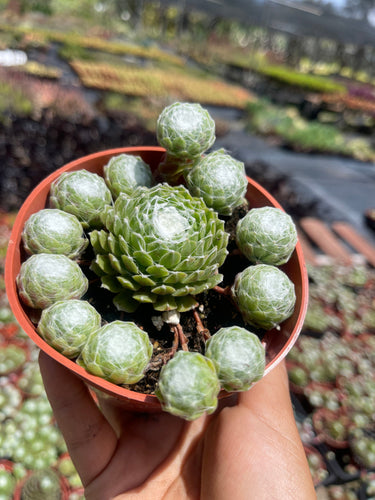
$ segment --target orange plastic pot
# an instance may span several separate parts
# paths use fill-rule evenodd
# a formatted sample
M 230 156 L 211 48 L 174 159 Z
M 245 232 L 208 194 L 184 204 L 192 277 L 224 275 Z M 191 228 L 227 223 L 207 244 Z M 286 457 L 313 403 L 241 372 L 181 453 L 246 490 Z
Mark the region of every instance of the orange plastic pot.
M 17 294 L 16 278 L 19 272 L 21 264 L 25 257 L 22 246 L 21 234 L 26 220 L 34 213 L 46 207 L 51 183 L 63 172 L 83 169 L 102 175 L 103 167 L 111 157 L 122 153 L 138 155 L 155 170 L 166 151 L 160 147 L 133 147 L 108 150 L 83 157 L 64 166 L 47 177 L 32 191 L 23 204 L 15 220 L 9 243 L 6 259 L 5 270 L 5 280 L 8 299 L 13 312 L 20 325 L 28 335 L 44 352 L 80 377 L 100 394 L 109 396 L 122 405 L 137 411 L 161 411 L 160 404 L 156 396 L 143 394 L 129 390 L 88 373 L 73 361 L 66 358 L 46 343 L 37 333 L 34 325 L 28 316 L 27 309 L 21 302 Z M 294 344 L 302 328 L 306 312 L 308 300 L 308 279 L 304 260 L 300 244 L 298 242 L 296 248 L 288 263 L 282 267 L 294 284 L 296 295 L 296 303 L 293 315 L 280 325 L 280 330 L 275 329 L 266 333 L 264 340 L 266 345 L 267 357 L 266 374 L 278 364 L 287 354 Z M 252 179 L 248 178 L 247 198 L 251 207 L 273 206 L 281 208 L 278 202 L 262 187 Z

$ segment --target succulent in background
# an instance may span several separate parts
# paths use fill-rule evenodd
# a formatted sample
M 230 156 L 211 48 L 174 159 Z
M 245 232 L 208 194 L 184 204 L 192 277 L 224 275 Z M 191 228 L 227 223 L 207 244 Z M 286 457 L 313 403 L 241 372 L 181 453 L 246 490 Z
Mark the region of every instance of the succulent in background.
M 293 283 L 284 272 L 276 267 L 265 264 L 258 264 L 253 266 L 250 266 L 236 276 L 234 284 L 232 288 L 232 295 L 241 312 L 245 322 L 258 328 L 269 329 L 276 327 L 293 313 L 296 297 Z
M 212 361 L 201 354 L 196 352 L 178 351 L 175 355 L 161 370 L 158 386 L 155 392 L 164 410 L 172 414 L 183 418 L 187 420 L 193 420 L 201 416 L 206 412 L 209 414 L 214 412 L 217 406 L 217 397 L 220 390 L 220 386 L 215 367 Z
M 112 201 L 112 195 L 103 178 L 96 174 L 83 169 L 76 171 L 62 173 L 51 185 L 50 196 L 50 204 L 53 208 L 57 208 L 76 216 L 82 224 L 84 229 L 91 228 L 102 227 L 100 216 L 106 206 L 111 205 Z
M 78 258 L 86 248 L 88 244 L 88 240 L 84 234 L 82 225 L 76 216 L 58 209 L 43 209 L 31 215 L 29 219 L 27 220 L 22 233 L 22 238 L 25 250 L 30 254 L 42 253 L 57 254 L 61 254 L 73 259 Z
M 21 496 L 22 500 L 61 500 L 61 495 L 60 478 L 58 474 L 51 469 L 33 471 L 27 478 L 22 487 Z
M 248 183 L 243 163 L 235 159 L 223 150 L 218 150 L 203 157 L 189 170 L 186 176 L 187 187 L 193 196 L 201 197 L 205 202 L 207 206 L 214 209 L 221 215 L 230 215 L 233 209 L 246 201 L 244 197 L 246 192 Z
M 224 230 L 224 224 L 213 210 L 207 208 L 202 199 L 192 197 L 184 186 L 173 187 L 166 184 L 159 184 L 150 189 L 139 187 L 130 196 L 122 195 L 116 200 L 113 208 L 108 209 L 103 219 L 108 232 L 103 230 L 90 232 L 90 239 L 96 255 L 92 268 L 101 278 L 103 286 L 117 294 L 114 301 L 118 309 L 133 312 L 139 303 L 152 303 L 154 308 L 161 311 L 175 309 L 186 312 L 197 304 L 194 296 L 217 285 L 222 279 L 222 275 L 218 273 L 218 269 L 226 259 L 228 235 Z
M 17 277 L 17 284 L 20 297 L 23 302 L 32 308 L 39 309 L 43 309 L 60 300 L 80 298 L 85 294 L 88 288 L 88 281 L 78 264 L 67 257 L 62 255 L 48 254 L 40 253 L 42 254 L 35 254 L 22 263 L 19 274 Z
M 295 248 L 298 239 L 295 225 L 291 217 L 279 208 L 271 207 L 252 208 L 238 223 L 236 230 L 236 236 L 237 244 L 242 253 L 253 263 L 263 263 L 278 266 L 287 262 Z
M 4 500 L 12 500 L 13 496 L 14 489 L 16 485 L 16 479 L 13 474 L 12 470 L 8 470 L 0 465 L 0 498 Z
M 144 376 L 144 372 L 150 360 L 152 354 L 153 348 L 147 333 L 140 329 L 133 323 L 116 320 L 108 324 L 93 332 L 88 339 L 82 351 L 78 362 L 82 366 L 89 372 L 117 384 L 133 384 L 137 382 Z
M 156 128 L 157 139 L 160 145 L 166 149 L 166 155 L 164 160 L 159 166 L 158 171 L 162 179 L 170 183 L 175 183 L 188 169 L 192 167 L 199 157 L 207 150 L 211 147 L 215 140 L 215 123 L 207 111 L 200 104 L 175 102 L 163 110 L 158 118 Z
M 235 326 L 220 329 L 206 341 L 206 347 L 205 356 L 212 360 L 215 366 L 222 389 L 229 391 L 245 391 L 249 389 L 253 383 L 261 379 L 264 373 L 265 365 L 265 350 L 260 341 L 257 335 L 243 328 Z
M 122 192 L 129 194 L 137 187 L 140 186 L 151 187 L 154 182 L 150 166 L 144 162 L 141 157 L 128 154 L 121 154 L 111 158 L 107 164 L 103 168 L 104 179 L 114 198 L 117 198 L 120 194 Z
M 26 361 L 28 356 L 26 347 L 13 343 L 7 343 L 0 346 L 0 376 L 15 372 L 22 369 L 23 365 Z
M 46 309 L 43 310 L 37 329 L 38 332 L 45 341 L 65 356 L 69 358 L 74 358 L 78 356 L 83 348 L 90 334 L 101 327 L 101 316 L 89 302 L 82 300 L 66 300 L 56 302 Z

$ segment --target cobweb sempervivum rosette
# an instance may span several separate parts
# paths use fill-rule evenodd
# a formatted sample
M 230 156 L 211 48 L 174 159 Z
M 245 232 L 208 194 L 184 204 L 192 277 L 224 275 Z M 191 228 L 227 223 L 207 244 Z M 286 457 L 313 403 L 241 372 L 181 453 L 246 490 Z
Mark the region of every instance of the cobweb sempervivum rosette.
M 184 186 L 173 187 L 167 184 L 159 184 L 150 189 L 139 187 L 131 195 L 121 194 L 112 207 L 107 209 L 102 219 L 107 230 L 95 231 L 89 234 L 96 257 L 91 267 L 101 278 L 102 286 L 115 293 L 114 302 L 118 309 L 133 313 L 140 303 L 151 303 L 155 310 L 163 311 L 170 310 L 186 311 L 196 306 L 195 295 L 211 288 L 221 282 L 223 277 L 218 270 L 225 260 L 227 253 L 228 234 L 224 230 L 224 222 L 219 219 L 217 213 L 206 206 L 202 199 L 192 197 Z
M 181 175 L 191 168 L 204 152 L 212 146 L 215 140 L 215 123 L 207 110 L 203 108 L 198 103 L 176 102 L 163 109 L 158 118 L 156 129 L 157 139 L 159 144 L 166 149 L 166 154 L 164 160 L 158 167 L 158 172 L 162 179 L 172 184 L 177 183 Z
M 202 197 L 207 206 L 211 207 L 221 215 L 230 215 L 235 208 L 245 202 L 245 195 L 248 183 L 246 176 L 244 164 L 232 157 L 222 149 L 209 154 L 201 158 L 188 173 L 186 177 L 187 186 L 192 195 Z

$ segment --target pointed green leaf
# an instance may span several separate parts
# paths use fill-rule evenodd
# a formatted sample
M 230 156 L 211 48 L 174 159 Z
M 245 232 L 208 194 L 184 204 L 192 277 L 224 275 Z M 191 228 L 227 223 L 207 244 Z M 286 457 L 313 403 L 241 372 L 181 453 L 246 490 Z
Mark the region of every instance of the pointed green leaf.
M 156 300 L 156 296 L 155 296 L 150 292 L 144 291 L 146 290 L 141 290 L 141 291 L 133 293 L 133 298 L 139 302 L 146 303 L 154 303 Z
M 99 242 L 104 252 L 104 253 L 108 253 L 110 250 L 107 240 L 108 238 L 108 233 L 103 230 L 102 230 L 98 232 Z
M 188 275 L 189 274 L 179 271 L 171 271 L 168 277 L 163 280 L 165 284 L 173 284 L 182 282 Z
M 159 262 L 162 266 L 164 266 L 168 269 L 172 269 L 177 265 L 178 265 L 181 260 L 181 255 L 179 252 L 170 250 L 172 251 L 170 251 L 162 256 Z
M 168 295 L 172 294 L 175 290 L 175 288 L 171 286 L 165 285 L 161 285 L 151 289 L 152 292 L 158 295 Z
M 180 312 L 185 312 L 195 308 L 198 304 L 194 296 L 188 295 L 183 297 L 179 297 L 177 301 L 177 310 Z
M 140 289 L 140 285 L 139 285 L 131 280 L 128 276 L 128 278 L 126 278 L 123 276 L 117 276 L 116 278 L 123 288 L 125 288 L 129 290 L 136 291 Z
M 121 260 L 124 265 L 129 272 L 135 274 L 139 272 L 139 269 L 135 262 L 133 258 L 127 255 L 121 255 Z
M 132 298 L 128 293 L 124 292 L 118 294 L 114 297 L 113 302 L 116 307 L 119 311 L 123 311 L 129 313 L 133 313 L 138 308 L 139 304 L 139 303 Z
M 101 277 L 102 287 L 109 290 L 114 293 L 116 293 L 121 292 L 123 288 L 121 284 L 118 281 L 117 277 L 113 276 L 106 275 Z
M 149 277 L 149 276 L 137 274 L 133 276 L 133 279 L 142 286 L 150 287 L 156 285 L 156 282 Z
M 136 260 L 139 265 L 146 267 L 150 266 L 154 263 L 152 259 L 148 253 L 144 251 L 135 251 L 133 254 L 134 259 Z
M 114 275 L 116 274 L 116 272 L 112 267 L 108 255 L 97 255 L 95 261 L 96 263 L 105 274 Z
M 148 267 L 147 266 L 146 272 L 152 276 L 156 278 L 164 278 L 168 276 L 169 275 L 169 271 L 164 266 L 157 264 L 155 264 Z
M 157 300 L 156 301 L 153 306 L 155 310 L 160 311 L 164 311 L 173 310 L 177 308 L 177 304 L 175 300 L 172 296 L 158 296 Z
M 119 253 L 123 253 L 128 254 L 129 250 L 128 245 L 125 239 L 122 235 L 119 235 L 118 238 L 118 242 L 121 249 L 121 252 Z

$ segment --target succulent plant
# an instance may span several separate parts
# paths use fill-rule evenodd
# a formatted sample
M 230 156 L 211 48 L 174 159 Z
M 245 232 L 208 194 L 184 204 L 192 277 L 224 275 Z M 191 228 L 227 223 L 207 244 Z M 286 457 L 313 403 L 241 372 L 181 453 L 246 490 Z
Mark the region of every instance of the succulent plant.
M 68 358 L 74 358 L 78 356 L 83 348 L 90 334 L 101 327 L 101 316 L 89 302 L 82 300 L 73 299 L 56 302 L 42 311 L 41 317 L 37 327 L 37 331 L 46 342 Z
M 5 500 L 12 500 L 13 496 L 14 489 L 16 485 L 16 479 L 13 474 L 11 470 L 6 470 L 8 469 L 0 467 L 0 499 Z
M 150 189 L 139 187 L 129 196 L 122 194 L 116 201 L 113 208 L 108 209 L 103 219 L 109 232 L 103 230 L 90 232 L 90 239 L 96 255 L 92 268 L 101 278 L 103 286 L 117 294 L 114 301 L 118 309 L 133 312 L 139 303 L 152 303 L 154 308 L 161 311 L 173 309 L 185 312 L 196 305 L 195 295 L 214 287 L 222 280 L 222 275 L 218 273 L 218 269 L 226 258 L 228 235 L 224 230 L 224 224 L 213 210 L 207 208 L 202 199 L 192 197 L 185 187 L 181 186 L 172 187 L 167 184 L 159 184 Z
M 0 346 L 0 376 L 8 374 L 15 371 L 20 370 L 27 359 L 27 348 L 17 344 L 9 343 L 7 344 Z
M 166 149 L 167 153 L 164 161 L 159 166 L 159 173 L 164 181 L 173 183 L 190 168 L 201 155 L 204 152 L 210 148 L 215 140 L 215 122 L 206 110 L 196 103 L 186 103 L 176 102 L 163 109 L 158 118 L 156 128 L 157 139 L 160 145 Z
M 144 376 L 144 372 L 150 360 L 152 354 L 153 348 L 147 333 L 140 329 L 133 323 L 116 320 L 105 325 L 91 334 L 86 343 L 77 362 L 89 372 L 117 384 L 133 384 L 137 382 Z
M 294 223 L 291 217 L 286 213 L 280 209 L 275 207 L 252 208 L 238 223 L 236 230 L 236 236 L 237 244 L 242 253 L 253 263 L 263 263 L 278 266 L 287 262 L 295 248 L 297 241 L 297 231 Z
M 33 214 L 32 214 L 25 224 L 22 234 L 22 238 L 26 252 L 30 254 L 42 253 L 57 254 L 61 254 L 73 259 L 78 258 L 86 248 L 88 244 L 88 240 L 84 234 L 82 225 L 76 216 L 58 209 L 43 209 Z
M 140 156 L 136 156 L 129 154 L 122 154 L 112 157 L 109 161 L 103 168 L 104 179 L 112 194 L 113 198 L 117 198 L 120 194 L 122 192 L 129 194 L 138 186 L 142 186 L 151 187 L 154 182 L 152 172 L 150 166 L 144 162 Z
M 88 281 L 78 264 L 67 257 L 62 255 L 48 254 L 40 253 L 42 254 L 35 254 L 22 263 L 19 274 L 17 277 L 17 284 L 21 300 L 27 305 L 32 308 L 43 309 L 60 300 L 80 298 L 85 294 L 88 288 Z
M 22 500 L 61 500 L 61 491 L 59 475 L 51 469 L 41 470 L 33 471 L 27 478 L 22 488 L 21 495 Z
M 212 336 L 207 340 L 206 345 L 205 356 L 212 360 L 215 366 L 222 389 L 229 391 L 245 391 L 249 389 L 253 383 L 261 379 L 264 373 L 265 365 L 265 350 L 260 341 L 257 335 L 243 328 L 235 326 L 220 329 Z
M 186 176 L 187 187 L 193 196 L 201 197 L 205 202 L 208 207 L 212 208 L 222 215 L 230 215 L 233 209 L 245 202 L 245 195 L 248 183 L 243 162 L 236 160 L 222 149 L 208 154 L 197 161 L 193 167 L 188 172 Z
M 232 294 L 235 301 L 241 312 L 245 322 L 258 328 L 269 329 L 276 327 L 293 313 L 296 297 L 293 283 L 284 272 L 274 266 L 263 264 L 259 264 L 250 266 L 236 276 L 234 284 L 232 288 Z
M 105 207 L 112 204 L 112 195 L 103 178 L 96 174 L 83 169 L 78 171 L 64 172 L 51 184 L 50 195 L 50 204 L 53 208 L 57 208 L 76 216 L 82 224 L 84 229 L 91 228 L 101 227 L 101 214 Z
M 220 390 L 220 386 L 214 363 L 209 359 L 197 352 L 182 351 L 178 351 L 175 355 L 161 370 L 158 386 L 155 392 L 164 410 L 172 414 L 183 418 L 187 420 L 193 420 L 201 416 L 206 412 L 209 414 L 214 412 L 217 406 L 217 397 Z

